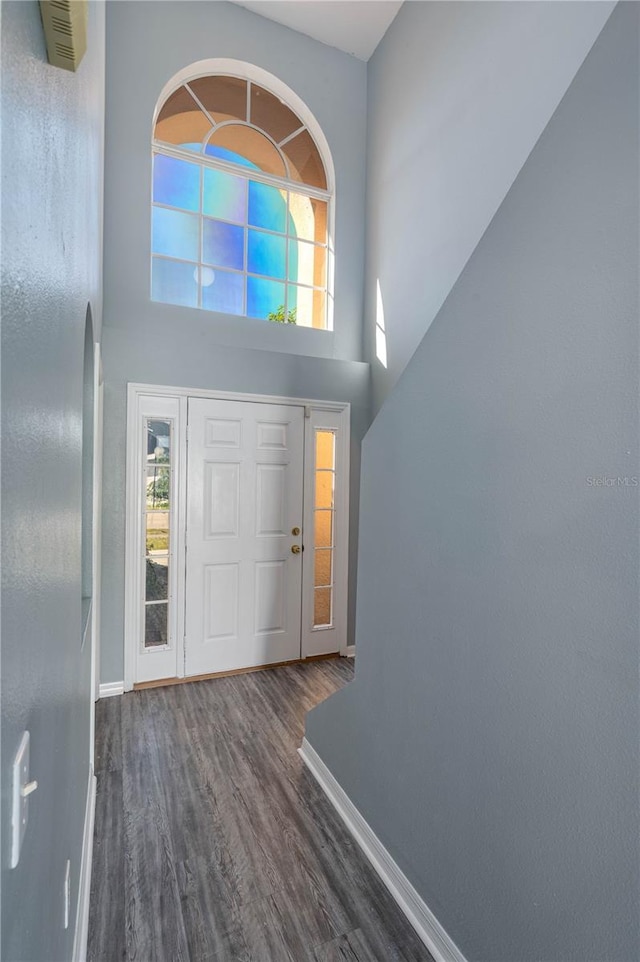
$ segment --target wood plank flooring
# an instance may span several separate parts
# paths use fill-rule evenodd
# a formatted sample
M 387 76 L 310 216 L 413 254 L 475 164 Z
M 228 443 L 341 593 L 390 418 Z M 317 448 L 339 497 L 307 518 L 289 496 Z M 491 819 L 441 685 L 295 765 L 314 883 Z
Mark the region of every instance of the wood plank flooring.
M 338 659 L 183 685 L 139 691 L 98 701 L 96 725 L 96 770 L 98 782 L 88 953 L 89 962 L 416 962 L 434 962 L 360 852 L 298 756 L 306 712 L 352 679 L 353 661 Z

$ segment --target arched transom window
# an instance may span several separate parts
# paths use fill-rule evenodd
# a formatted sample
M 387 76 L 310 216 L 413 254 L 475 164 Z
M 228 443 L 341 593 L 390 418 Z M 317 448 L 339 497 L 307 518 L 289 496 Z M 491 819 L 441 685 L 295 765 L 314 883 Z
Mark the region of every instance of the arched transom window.
M 180 85 L 157 106 L 153 143 L 152 254 L 152 300 L 322 329 L 330 326 L 328 319 L 329 231 L 331 193 L 324 162 L 310 129 L 290 106 L 272 92 L 242 76 L 216 74 L 196 77 Z

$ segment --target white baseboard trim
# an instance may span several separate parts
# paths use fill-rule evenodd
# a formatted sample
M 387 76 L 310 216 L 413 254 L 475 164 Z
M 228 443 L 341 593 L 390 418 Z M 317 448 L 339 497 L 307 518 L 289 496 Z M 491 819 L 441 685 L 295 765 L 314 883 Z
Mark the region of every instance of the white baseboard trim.
M 463 955 L 386 849 L 317 753 L 305 738 L 298 752 L 306 765 L 385 885 L 436 962 L 466 962 Z
M 124 693 L 124 684 L 123 680 L 118 682 L 101 683 L 99 687 L 99 697 L 103 698 L 121 695 Z
M 349 645 L 340 653 L 345 657 L 351 658 L 355 657 L 356 653 L 356 649 L 355 645 Z
M 96 796 L 96 778 L 90 765 L 85 816 L 81 864 L 73 950 L 73 962 L 86 962 L 89 919 L 89 914 L 94 831 Z

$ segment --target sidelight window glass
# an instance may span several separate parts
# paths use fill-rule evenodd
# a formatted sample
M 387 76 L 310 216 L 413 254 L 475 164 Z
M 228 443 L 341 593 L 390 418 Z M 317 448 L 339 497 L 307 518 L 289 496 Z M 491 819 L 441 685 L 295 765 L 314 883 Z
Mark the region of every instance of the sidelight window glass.
M 314 496 L 314 608 L 313 623 L 314 627 L 331 627 L 333 622 L 335 527 L 336 436 L 334 430 L 323 430 L 315 431 L 315 473 Z
M 154 648 L 169 645 L 168 628 L 170 543 L 172 488 L 172 421 L 147 418 L 145 422 L 146 448 L 146 459 L 144 483 L 144 510 L 143 515 L 145 532 L 144 545 L 145 585 L 144 616 L 144 648 Z

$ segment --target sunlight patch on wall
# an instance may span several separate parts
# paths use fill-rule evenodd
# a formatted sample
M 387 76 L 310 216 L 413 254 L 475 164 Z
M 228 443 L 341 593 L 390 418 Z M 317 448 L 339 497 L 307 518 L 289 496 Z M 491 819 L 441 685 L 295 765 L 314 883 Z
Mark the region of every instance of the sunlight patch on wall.
M 376 282 L 376 356 L 385 369 L 387 368 L 387 343 L 384 314 L 384 309 L 379 278 Z

